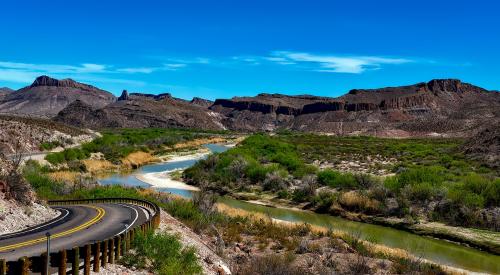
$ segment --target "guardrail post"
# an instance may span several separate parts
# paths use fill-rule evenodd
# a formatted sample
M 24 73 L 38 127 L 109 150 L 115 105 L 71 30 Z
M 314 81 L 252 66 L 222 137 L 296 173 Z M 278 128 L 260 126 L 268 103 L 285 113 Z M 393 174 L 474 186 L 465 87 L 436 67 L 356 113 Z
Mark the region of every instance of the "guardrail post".
M 120 259 L 122 246 L 121 241 L 121 235 L 118 235 L 116 238 L 116 246 L 115 259 L 118 260 Z
M 41 274 L 44 275 L 50 275 L 46 272 L 47 270 L 47 266 L 50 266 L 50 263 L 48 261 L 47 253 L 45 252 L 41 254 L 42 263 L 41 270 Z
M 106 240 L 103 242 L 102 257 L 101 266 L 104 267 L 106 267 L 108 259 L 108 240 Z
M 85 245 L 84 265 L 84 273 L 85 275 L 89 275 L 90 274 L 91 258 L 91 246 L 92 245 L 89 244 Z
M 66 250 L 63 250 L 59 251 L 59 256 L 58 273 L 60 275 L 65 275 L 66 273 L 67 265 L 66 267 L 67 261 L 67 252 Z
M 79 247 L 74 247 L 73 250 L 72 270 L 72 274 L 74 275 L 78 275 L 79 273 L 79 265 L 80 261 L 79 252 Z
M 114 259 L 115 253 L 114 248 L 115 250 L 115 245 L 114 238 L 111 238 L 109 244 L 110 244 L 109 251 L 109 262 L 110 264 L 114 264 Z
M 27 257 L 21 257 L 18 262 L 19 264 L 19 274 L 24 275 L 28 275 L 29 271 L 29 262 Z
M 6 275 L 7 271 L 7 264 L 5 259 L 1 259 L 0 262 L 0 275 Z
M 123 244 L 123 248 L 122 255 L 123 255 L 129 250 L 130 246 L 130 232 L 125 232 L 124 235 Z
M 96 242 L 95 244 L 94 251 L 94 256 L 93 271 L 97 273 L 100 269 L 100 242 Z

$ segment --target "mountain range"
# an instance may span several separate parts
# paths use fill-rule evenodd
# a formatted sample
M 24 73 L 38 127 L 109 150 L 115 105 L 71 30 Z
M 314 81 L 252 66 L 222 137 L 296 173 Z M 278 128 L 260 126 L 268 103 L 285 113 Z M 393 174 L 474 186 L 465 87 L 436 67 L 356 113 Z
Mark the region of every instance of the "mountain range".
M 190 101 L 177 98 L 168 93 L 156 95 L 124 92 L 118 97 L 98 88 L 69 79 L 59 80 L 44 76 L 36 78 L 33 84 L 16 91 L 4 88 L 0 89 L 0 112 L 12 114 L 47 117 L 57 121 L 77 126 L 97 129 L 119 127 L 176 127 L 210 129 L 226 129 L 249 132 L 287 130 L 318 132 L 343 135 L 368 135 L 394 137 L 425 136 L 469 136 L 485 126 L 498 124 L 500 120 L 500 92 L 491 91 L 454 79 L 437 79 L 413 85 L 375 89 L 355 89 L 342 96 L 336 98 L 307 95 L 291 96 L 280 94 L 260 94 L 254 97 L 236 97 L 229 99 L 218 99 L 214 102 L 200 98 L 194 98 Z

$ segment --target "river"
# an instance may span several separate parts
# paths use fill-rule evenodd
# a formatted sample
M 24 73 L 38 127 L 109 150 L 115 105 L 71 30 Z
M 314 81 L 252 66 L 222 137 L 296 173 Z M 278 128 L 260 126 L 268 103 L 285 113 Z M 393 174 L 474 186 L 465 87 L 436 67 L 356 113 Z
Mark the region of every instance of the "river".
M 500 256 L 495 255 L 447 241 L 421 236 L 404 231 L 382 226 L 350 221 L 342 218 L 305 211 L 275 208 L 245 202 L 222 196 L 219 201 L 232 207 L 257 212 L 265 213 L 271 217 L 276 219 L 295 222 L 304 222 L 337 230 L 359 234 L 361 238 L 369 240 L 390 247 L 403 249 L 416 256 L 439 263 L 475 272 L 500 274 Z M 193 165 L 198 159 L 187 160 L 146 165 L 128 174 L 113 174 L 99 180 L 100 184 L 120 184 L 124 185 L 149 187 L 150 185 L 139 180 L 135 176 L 141 173 L 163 172 L 178 169 L 184 169 Z M 175 194 L 185 197 L 191 197 L 192 191 L 169 188 L 161 188 L 157 190 Z M 205 146 L 213 152 L 223 152 L 228 148 L 214 143 Z

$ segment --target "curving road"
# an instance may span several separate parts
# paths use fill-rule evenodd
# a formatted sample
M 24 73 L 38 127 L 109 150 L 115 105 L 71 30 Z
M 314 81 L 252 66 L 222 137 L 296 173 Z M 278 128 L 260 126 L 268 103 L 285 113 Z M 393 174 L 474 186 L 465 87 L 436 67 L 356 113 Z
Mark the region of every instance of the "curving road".
M 99 203 L 99 204 L 66 205 L 52 207 L 61 211 L 61 215 L 57 218 L 40 226 L 27 229 L 23 231 L 5 235 L 0 235 L 0 259 L 5 259 L 8 261 L 18 260 L 21 256 L 38 256 L 46 251 L 46 233 L 50 231 L 51 237 L 51 253 L 57 252 L 63 249 L 70 249 L 75 246 L 79 246 L 101 240 L 109 238 L 122 233 L 129 227 L 144 223 L 150 216 L 149 210 L 136 205 L 130 204 Z

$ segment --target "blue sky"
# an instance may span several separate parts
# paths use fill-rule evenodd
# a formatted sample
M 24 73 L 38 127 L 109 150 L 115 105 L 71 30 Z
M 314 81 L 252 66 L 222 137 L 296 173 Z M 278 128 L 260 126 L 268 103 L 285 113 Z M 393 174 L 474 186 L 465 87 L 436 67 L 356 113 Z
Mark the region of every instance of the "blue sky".
M 189 99 L 195 95 L 211 99 L 256 94 L 262 92 L 338 96 L 354 88 L 370 88 L 411 84 L 437 78 L 456 78 L 490 89 L 500 89 L 500 4 L 495 1 L 426 1 L 311 1 L 262 1 L 258 0 L 248 1 L 93 1 L 35 1 L 11 0 L 0 2 L 0 86 L 19 88 L 31 83 L 36 76 L 45 74 L 58 78 L 69 77 L 119 94 L 122 89 L 152 93 L 171 92 L 175 96 Z

